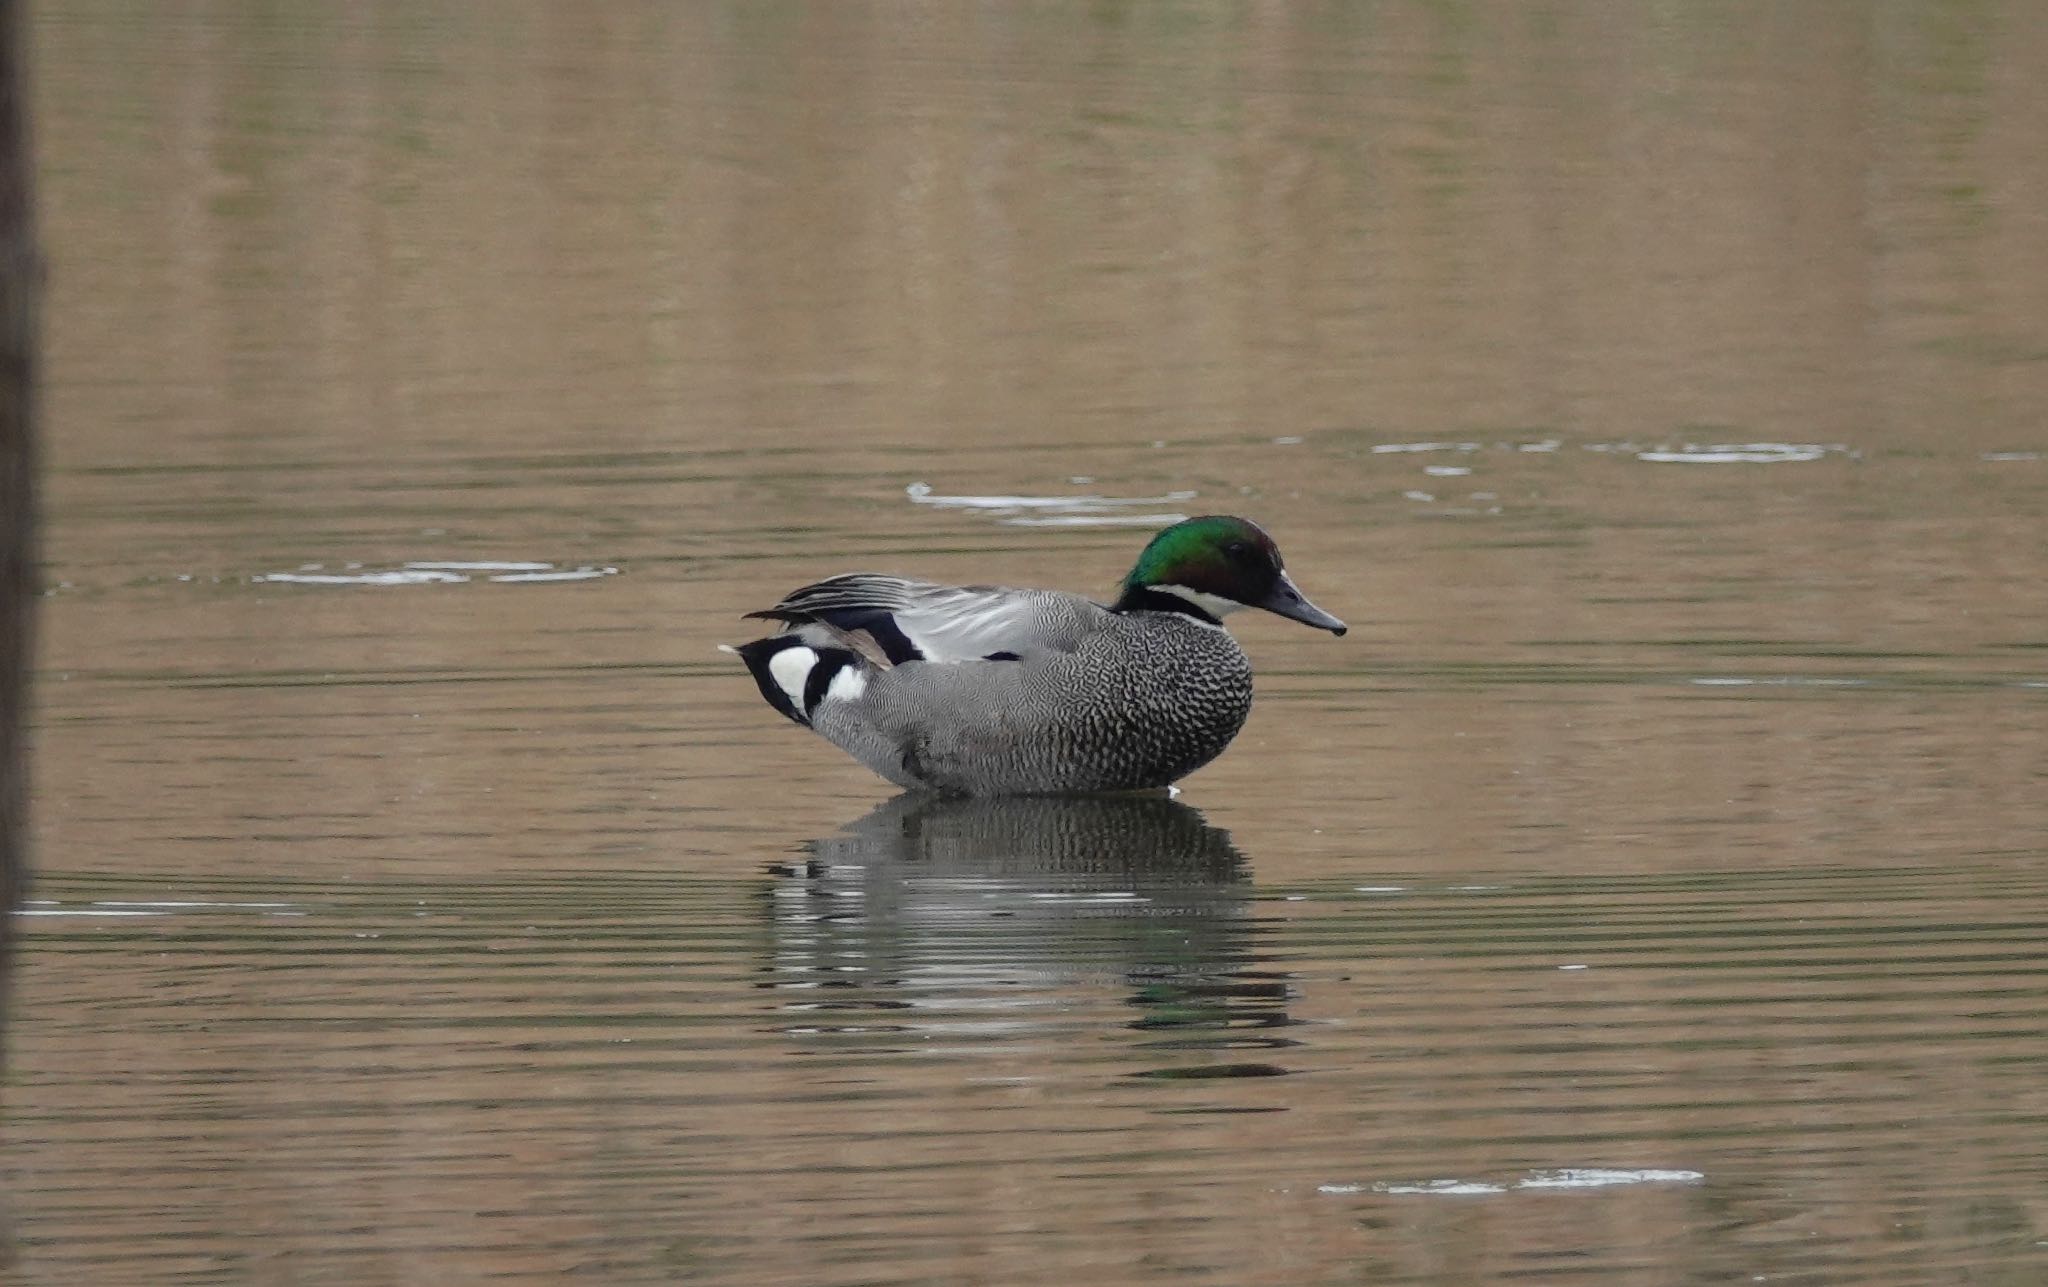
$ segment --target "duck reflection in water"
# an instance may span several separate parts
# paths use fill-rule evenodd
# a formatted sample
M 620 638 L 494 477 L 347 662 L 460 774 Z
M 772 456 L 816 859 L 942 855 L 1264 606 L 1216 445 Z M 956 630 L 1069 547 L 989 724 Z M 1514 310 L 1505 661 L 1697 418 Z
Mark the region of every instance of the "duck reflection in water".
M 812 841 L 799 861 L 775 866 L 765 895 L 774 938 L 765 987 L 778 993 L 776 1029 L 803 1041 L 805 1053 L 846 1057 L 910 1054 L 965 1058 L 1098 1059 L 1104 1019 L 1133 1034 L 1128 1043 L 1153 1064 L 1168 1050 L 1168 1066 L 1139 1069 L 1134 1075 L 1170 1079 L 1276 1075 L 1287 1070 L 1264 1060 L 1295 1043 L 1277 1030 L 1289 1025 L 1287 976 L 1260 966 L 1255 952 L 1252 892 L 1246 861 L 1227 834 L 1192 808 L 1162 795 L 967 799 L 908 794 L 890 800 L 836 834 Z M 1045 1052 L 1042 1042 L 1067 1037 L 1087 1044 L 1084 1051 Z

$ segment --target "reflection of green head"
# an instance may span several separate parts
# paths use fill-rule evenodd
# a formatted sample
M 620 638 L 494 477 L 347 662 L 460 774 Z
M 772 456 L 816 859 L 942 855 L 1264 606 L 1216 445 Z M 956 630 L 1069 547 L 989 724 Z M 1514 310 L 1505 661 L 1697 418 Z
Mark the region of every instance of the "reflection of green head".
M 1246 519 L 1230 516 L 1205 516 L 1185 520 L 1159 532 L 1145 548 L 1123 583 L 1125 593 L 1165 585 L 1178 585 L 1248 602 L 1264 594 L 1282 568 L 1278 549 L 1264 531 Z

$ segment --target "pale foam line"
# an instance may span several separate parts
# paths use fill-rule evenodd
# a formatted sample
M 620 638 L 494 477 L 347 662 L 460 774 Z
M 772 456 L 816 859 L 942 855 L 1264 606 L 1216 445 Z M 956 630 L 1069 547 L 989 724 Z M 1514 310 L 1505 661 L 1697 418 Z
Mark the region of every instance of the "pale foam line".
M 522 583 L 591 580 L 618 574 L 619 568 L 605 565 L 564 568 L 548 562 L 528 561 L 409 561 L 394 569 L 362 569 L 360 564 L 344 564 L 345 570 L 329 572 L 319 564 L 308 564 L 295 571 L 261 574 L 251 577 L 252 582 L 316 585 L 354 585 L 383 586 L 468 583 L 474 574 L 486 574 L 489 581 L 499 583 Z
M 998 519 L 999 524 L 1007 526 L 1038 527 L 1164 527 L 1184 520 L 1187 516 L 1178 512 L 1140 515 L 1076 515 L 1031 517 L 1015 516 Z
M 1826 687 L 1843 688 L 1869 686 L 1870 681 L 1858 678 L 1802 676 L 1745 677 L 1729 676 L 1700 676 L 1687 681 L 1696 686 L 1725 687 L 1769 686 L 1774 687 Z
M 617 574 L 620 569 L 610 566 L 511 573 L 489 576 L 489 580 L 495 583 L 526 583 L 572 581 L 596 579 Z
M 1704 1173 L 1687 1170 L 1627 1170 L 1600 1168 L 1566 1168 L 1562 1170 L 1533 1172 L 1513 1186 L 1519 1189 L 1572 1189 L 1609 1187 L 1640 1184 L 1696 1184 L 1705 1181 Z
M 200 911 L 248 911 L 274 917 L 283 916 L 300 917 L 308 914 L 298 905 L 286 902 L 242 902 L 199 900 L 126 900 L 108 899 L 81 905 L 67 906 L 56 900 L 34 900 L 17 911 L 17 915 L 51 917 L 159 917 L 181 912 Z
M 1106 891 L 1079 893 L 1032 891 L 1024 894 L 1028 900 L 1044 902 L 1087 903 L 1124 903 L 1150 901 L 1135 891 Z
M 1376 1183 L 1372 1184 L 1324 1184 L 1318 1186 L 1318 1193 L 1337 1195 L 1350 1195 L 1364 1193 L 1397 1194 L 1429 1194 L 1463 1196 L 1500 1194 L 1508 1191 L 1503 1185 L 1448 1180 L 1438 1180 L 1407 1184 Z
M 906 486 L 905 493 L 913 503 L 938 507 L 998 510 L 1019 510 L 1036 509 L 1082 511 L 1183 502 L 1194 498 L 1198 494 L 1193 490 L 1176 491 L 1152 497 L 1113 497 L 1093 494 L 1074 496 L 984 495 L 949 495 L 935 494 L 928 483 L 919 482 Z
M 522 572 L 545 571 L 554 567 L 553 563 L 524 561 L 408 561 L 403 565 L 406 569 L 460 571 L 499 572 Z
M 1816 460 L 1825 456 L 1832 448 L 1816 444 L 1750 443 L 1703 446 L 1689 444 L 1678 450 L 1647 450 L 1636 452 L 1637 459 L 1651 463 L 1725 464 L 1730 463 L 1792 463 Z
M 318 573 L 300 572 L 260 574 L 252 578 L 254 582 L 317 585 L 380 585 L 453 584 L 467 582 L 470 578 L 463 574 L 445 570 L 402 569 L 359 573 Z
M 1564 1168 L 1531 1172 L 1516 1181 L 1504 1183 L 1442 1179 L 1414 1182 L 1334 1183 L 1318 1185 L 1317 1192 L 1334 1195 L 1353 1195 L 1365 1193 L 1400 1195 L 1478 1196 L 1497 1195 L 1515 1191 L 1596 1189 L 1640 1185 L 1692 1185 L 1705 1182 L 1705 1174 L 1693 1170 L 1657 1169 Z
M 281 910 L 296 909 L 297 905 L 285 902 L 226 902 L 202 900 L 99 900 L 91 906 L 109 908 L 183 909 Z

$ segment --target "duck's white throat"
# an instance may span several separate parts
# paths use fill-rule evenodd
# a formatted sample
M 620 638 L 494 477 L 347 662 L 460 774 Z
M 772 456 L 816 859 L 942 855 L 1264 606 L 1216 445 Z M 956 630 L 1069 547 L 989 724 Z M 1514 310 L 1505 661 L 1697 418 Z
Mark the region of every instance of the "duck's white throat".
M 1236 601 L 1187 587 L 1173 584 L 1159 584 L 1149 588 L 1156 591 L 1172 595 L 1189 603 L 1204 613 L 1220 622 L 1227 615 L 1246 606 Z

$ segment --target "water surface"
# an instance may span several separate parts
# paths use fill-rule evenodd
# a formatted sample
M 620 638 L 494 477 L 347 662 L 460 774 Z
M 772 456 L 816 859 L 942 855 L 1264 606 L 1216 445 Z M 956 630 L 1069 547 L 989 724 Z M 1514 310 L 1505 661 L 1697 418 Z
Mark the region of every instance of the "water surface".
M 2036 1284 L 2048 1273 L 2048 527 L 2048 164 L 2039 145 L 2048 39 L 2022 3 L 1613 8 L 1595 4 L 1275 6 L 250 5 L 220 1 L 160 10 L 93 2 L 39 12 L 34 26 L 51 292 L 49 558 L 36 775 L 41 874 L 18 973 L 3 1171 L 11 1282 L 955 1282 Z M 949 802 L 904 798 L 773 714 L 715 644 L 747 637 L 741 614 L 810 579 L 857 568 L 1107 592 L 1157 524 L 1219 510 L 1265 521 L 1307 594 L 1354 625 L 1342 641 L 1276 619 L 1240 620 L 1260 698 L 1238 745 L 1171 799 Z

